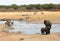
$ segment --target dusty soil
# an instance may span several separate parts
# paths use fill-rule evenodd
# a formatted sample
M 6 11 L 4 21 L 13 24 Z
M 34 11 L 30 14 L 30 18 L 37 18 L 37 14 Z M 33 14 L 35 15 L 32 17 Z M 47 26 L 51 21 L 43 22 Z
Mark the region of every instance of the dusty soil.
M 0 12 L 0 19 L 12 19 L 19 20 L 17 19 L 27 21 L 33 22 L 31 21 L 35 22 L 44 23 L 42 22 L 46 19 L 49 20 L 53 23 L 60 23 L 60 11 L 40 11 L 36 12 Z
M 0 12 L 0 19 L 19 19 L 23 18 L 23 20 L 24 20 L 28 21 L 26 20 L 31 21 L 37 21 L 41 23 L 43 23 L 43 20 L 47 19 L 53 22 L 54 23 L 60 23 L 60 10 L 59 12 L 55 12 L 45 11 L 40 11 L 35 14 L 35 12 Z M 0 24 L 0 41 L 60 41 L 60 33 L 55 33 L 47 35 L 36 34 L 32 35 L 34 34 L 27 35 L 29 34 L 16 33 L 3 32 L 6 30 L 7 30 L 11 29 L 9 27 L 5 27 L 5 24 Z M 43 12 L 45 14 L 40 14 Z M 28 17 L 30 18 L 25 18 Z

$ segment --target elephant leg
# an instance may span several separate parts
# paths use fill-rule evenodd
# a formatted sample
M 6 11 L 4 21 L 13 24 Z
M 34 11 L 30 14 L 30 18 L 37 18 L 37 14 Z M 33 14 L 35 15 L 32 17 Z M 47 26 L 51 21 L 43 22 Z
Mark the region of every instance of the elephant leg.
M 50 31 L 46 31 L 46 34 L 50 34 Z
M 48 31 L 48 34 L 50 34 L 50 31 Z
M 43 32 L 45 31 L 41 31 L 41 34 L 45 33 Z
M 41 34 L 44 34 L 44 29 L 42 27 L 41 32 Z

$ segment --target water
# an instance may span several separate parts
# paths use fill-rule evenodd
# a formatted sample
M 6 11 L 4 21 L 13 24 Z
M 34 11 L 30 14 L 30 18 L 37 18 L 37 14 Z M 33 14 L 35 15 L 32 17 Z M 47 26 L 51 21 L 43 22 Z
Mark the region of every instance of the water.
M 23 21 L 12 21 L 14 22 L 13 27 L 14 29 L 8 31 L 11 32 L 19 32 L 20 31 L 25 34 L 32 34 L 41 33 L 41 31 L 40 31 L 42 27 L 46 26 L 44 24 L 36 23 L 31 23 Z M 55 33 L 60 32 L 60 24 L 53 24 L 52 26 L 51 33 Z M 6 21 L 0 21 L 0 24 L 2 24 Z

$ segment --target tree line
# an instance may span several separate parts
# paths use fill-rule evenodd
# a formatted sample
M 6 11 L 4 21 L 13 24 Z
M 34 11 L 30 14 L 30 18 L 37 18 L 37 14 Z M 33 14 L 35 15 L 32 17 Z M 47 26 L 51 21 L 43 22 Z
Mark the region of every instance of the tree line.
M 1 12 L 6 11 L 30 11 L 34 10 L 32 11 L 37 10 L 46 10 L 53 11 L 51 10 L 56 11 L 60 10 L 60 4 L 35 4 L 23 5 L 19 5 L 13 4 L 11 5 L 0 5 L 0 11 L 3 11 Z

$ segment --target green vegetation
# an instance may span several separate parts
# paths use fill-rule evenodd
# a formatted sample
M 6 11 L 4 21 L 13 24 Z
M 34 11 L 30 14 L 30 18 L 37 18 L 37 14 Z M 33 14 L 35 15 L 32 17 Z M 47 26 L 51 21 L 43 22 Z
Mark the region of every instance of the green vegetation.
M 20 6 L 17 6 L 19 5 L 13 4 L 9 7 L 16 9 Z
M 12 11 L 14 9 L 14 11 L 16 10 L 17 11 L 19 10 L 19 11 L 22 11 L 20 9 L 23 9 L 23 12 L 25 8 L 26 10 L 32 10 L 35 9 L 35 10 L 60 10 L 60 4 L 30 4 L 30 5 L 20 5 L 21 6 L 14 4 L 7 6 L 6 5 L 0 5 L 0 10 L 1 8 L 4 8 L 2 9 L 3 12 L 4 10 L 7 11 L 7 9 L 10 9 L 9 11 Z M 13 8 L 11 9 L 11 8 Z M 0 11 L 1 11 L 1 10 Z
M 34 5 L 32 4 L 28 5 L 23 6 L 27 9 L 33 9 L 34 7 Z

